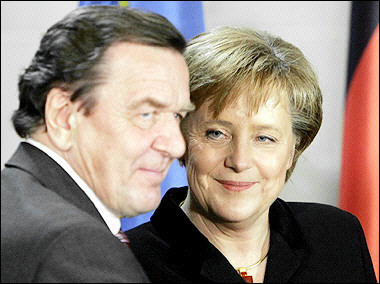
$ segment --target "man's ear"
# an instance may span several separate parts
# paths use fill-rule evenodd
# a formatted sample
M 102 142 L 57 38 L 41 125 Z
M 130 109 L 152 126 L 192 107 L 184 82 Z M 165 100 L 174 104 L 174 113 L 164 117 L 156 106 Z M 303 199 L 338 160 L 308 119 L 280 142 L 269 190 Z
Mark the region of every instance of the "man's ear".
M 72 145 L 72 132 L 75 121 L 75 117 L 74 113 L 75 109 L 73 104 L 70 100 L 70 94 L 60 88 L 52 88 L 49 92 L 47 96 L 45 107 L 45 121 L 48 135 L 51 141 L 59 150 L 63 151 L 67 151 Z

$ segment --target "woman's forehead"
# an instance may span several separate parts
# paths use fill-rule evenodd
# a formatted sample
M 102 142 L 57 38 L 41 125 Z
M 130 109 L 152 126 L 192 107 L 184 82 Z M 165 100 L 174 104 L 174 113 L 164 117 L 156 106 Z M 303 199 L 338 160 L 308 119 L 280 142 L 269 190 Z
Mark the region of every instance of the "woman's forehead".
M 287 110 L 290 111 L 289 102 L 288 96 L 284 90 L 280 90 L 275 88 L 268 88 L 268 89 L 256 91 L 255 90 L 237 89 L 233 90 L 223 98 L 219 98 L 217 97 L 211 98 L 204 103 L 205 106 L 212 115 L 216 117 L 222 112 L 226 109 L 233 108 L 250 115 L 257 113 L 263 106 L 270 107 L 275 107 L 280 104 Z

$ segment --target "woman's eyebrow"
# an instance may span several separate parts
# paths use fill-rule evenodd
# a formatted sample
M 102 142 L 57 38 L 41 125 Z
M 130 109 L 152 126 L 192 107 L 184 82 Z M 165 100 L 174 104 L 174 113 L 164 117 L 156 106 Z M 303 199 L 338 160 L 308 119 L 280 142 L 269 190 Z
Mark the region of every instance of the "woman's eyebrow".
M 267 130 L 275 131 L 279 133 L 283 133 L 282 132 L 279 128 L 274 125 L 270 124 L 259 124 L 257 125 L 253 125 L 253 128 L 256 130 L 262 131 Z M 222 120 L 208 120 L 204 122 L 206 123 L 204 124 L 217 124 L 222 125 L 228 127 L 233 127 L 234 125 L 234 124 L 228 121 Z
M 206 123 L 204 124 L 218 124 L 228 127 L 232 127 L 233 125 L 234 124 L 228 121 L 222 120 L 209 120 L 204 122 Z
M 270 124 L 260 124 L 256 126 L 257 129 L 262 130 L 273 130 L 280 131 L 279 128 L 274 125 Z

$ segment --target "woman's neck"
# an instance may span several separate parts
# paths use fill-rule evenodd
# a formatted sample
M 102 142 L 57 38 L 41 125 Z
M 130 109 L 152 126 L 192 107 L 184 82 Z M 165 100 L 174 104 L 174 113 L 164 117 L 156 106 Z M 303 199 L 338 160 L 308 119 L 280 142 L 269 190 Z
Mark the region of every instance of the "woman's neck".
M 233 267 L 246 267 L 251 265 L 265 257 L 269 249 L 269 240 L 270 236 L 269 223 L 269 209 L 260 215 L 258 216 L 253 216 L 250 220 L 246 220 L 239 222 L 229 222 L 221 220 L 212 219 L 204 214 L 203 215 L 201 210 L 197 210 L 191 203 L 188 196 L 181 208 L 198 229 L 228 260 Z

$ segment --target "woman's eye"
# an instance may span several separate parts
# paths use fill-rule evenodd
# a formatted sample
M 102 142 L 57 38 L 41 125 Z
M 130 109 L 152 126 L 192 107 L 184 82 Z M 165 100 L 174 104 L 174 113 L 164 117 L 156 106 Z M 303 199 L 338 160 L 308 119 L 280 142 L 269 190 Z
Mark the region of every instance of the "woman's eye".
M 217 139 L 222 137 L 226 135 L 221 131 L 217 130 L 207 130 L 206 132 L 206 136 L 210 138 Z
M 275 142 L 275 139 L 272 138 L 267 136 L 258 136 L 257 139 L 258 142 L 268 142 L 266 143 L 271 142 Z

